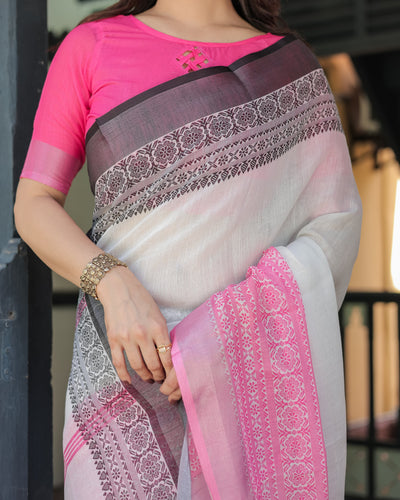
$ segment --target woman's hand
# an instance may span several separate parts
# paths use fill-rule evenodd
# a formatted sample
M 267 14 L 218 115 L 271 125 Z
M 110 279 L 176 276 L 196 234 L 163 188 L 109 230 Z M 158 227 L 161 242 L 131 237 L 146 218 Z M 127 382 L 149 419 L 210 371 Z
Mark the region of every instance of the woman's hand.
M 175 368 L 172 368 L 168 374 L 159 391 L 168 396 L 168 401 L 172 404 L 177 403 L 182 397 L 177 378 Z
M 173 368 L 170 350 L 159 354 L 156 348 L 157 346 L 171 344 L 165 320 L 154 300 L 129 269 L 124 267 L 116 267 L 107 273 L 97 286 L 97 294 L 104 307 L 105 317 L 105 322 L 113 363 L 121 380 L 130 382 L 130 377 L 125 362 L 124 351 L 133 370 L 145 381 L 152 382 L 152 381 L 161 382 L 168 376 Z

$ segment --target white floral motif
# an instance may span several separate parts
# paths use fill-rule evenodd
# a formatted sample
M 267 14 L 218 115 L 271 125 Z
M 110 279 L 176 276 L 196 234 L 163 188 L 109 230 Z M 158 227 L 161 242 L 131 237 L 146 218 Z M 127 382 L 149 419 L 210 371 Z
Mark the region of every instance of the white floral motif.
M 110 181 L 107 186 L 108 189 L 111 195 L 114 194 L 118 194 L 123 191 L 123 187 L 125 186 L 127 181 L 125 172 L 123 170 L 119 170 L 115 172 L 115 173 L 110 180 Z
M 128 439 L 132 447 L 136 452 L 140 453 L 148 444 L 149 440 L 149 436 L 146 428 L 142 425 L 137 425 L 130 428 Z
M 264 305 L 267 311 L 275 312 L 280 311 L 282 312 L 287 311 L 287 305 L 284 297 L 282 293 L 270 284 L 269 284 L 262 288 L 262 294 Z
M 305 454 L 309 451 L 310 448 L 304 436 L 299 434 L 297 435 L 289 435 L 285 441 L 285 446 L 287 454 L 293 459 L 298 459 L 304 458 Z
M 295 96 L 293 91 L 290 87 L 280 94 L 280 95 L 278 99 L 279 100 L 279 104 L 281 111 L 285 113 L 286 112 L 292 109 L 295 103 Z
M 103 386 L 99 391 L 99 400 L 103 403 L 110 401 L 118 394 L 118 388 L 119 390 L 118 384 L 114 383 L 111 383 Z
M 297 378 L 293 376 L 285 376 L 281 378 L 278 384 L 279 394 L 283 401 L 288 402 L 294 402 L 303 399 L 305 395 L 303 387 Z
M 271 340 L 277 343 L 282 342 L 287 342 L 291 338 L 293 338 L 293 326 L 292 321 L 289 315 L 285 314 L 275 315 L 268 313 L 265 321 L 265 325 L 267 330 L 268 336 Z
M 114 453 L 112 447 L 110 445 L 106 445 L 104 448 L 104 454 L 107 458 L 111 458 L 112 459 Z
M 124 423 L 130 425 L 137 419 L 137 409 L 135 405 L 131 405 L 129 408 L 119 414 L 118 418 L 119 422 Z
M 274 354 L 274 360 L 276 364 L 276 368 L 277 372 L 282 373 L 286 373 L 291 372 L 298 362 L 298 355 L 292 347 L 285 345 L 283 346 L 278 346 Z
M 146 480 L 153 483 L 155 479 L 160 476 L 161 468 L 159 457 L 153 454 L 149 453 L 141 461 L 140 466 L 140 470 Z
M 292 483 L 295 488 L 302 487 L 306 487 L 310 482 L 312 474 L 309 468 L 305 463 L 295 463 L 291 464 L 287 473 L 289 477 L 290 482 Z
M 313 85 L 314 89 L 318 96 L 319 95 L 325 93 L 328 91 L 328 84 L 326 79 L 323 73 L 322 72 L 318 72 L 313 80 Z
M 232 123 L 230 118 L 221 114 L 220 116 L 214 116 L 211 120 L 209 126 L 209 131 L 211 135 L 217 138 L 226 137 L 228 136 L 231 129 Z
M 272 98 L 268 97 L 262 100 L 261 100 L 258 106 L 259 113 L 266 119 L 268 120 L 272 120 L 275 118 L 277 110 L 277 106 L 276 101 Z
M 150 171 L 151 167 L 151 163 L 147 155 L 142 154 L 138 154 L 132 158 L 129 164 L 129 171 L 133 179 L 137 181 L 147 176 Z
M 105 357 L 104 353 L 99 347 L 95 347 L 89 352 L 88 359 L 88 363 L 90 364 L 92 371 L 96 374 L 98 374 L 104 370 L 105 364 Z
M 291 406 L 283 408 L 280 412 L 280 423 L 282 427 L 288 429 L 289 431 L 300 430 L 303 425 L 306 415 L 304 409 L 298 406 Z
M 253 108 L 253 107 L 246 105 L 247 106 L 239 107 L 237 110 L 235 114 L 235 119 L 237 123 L 240 127 L 245 127 L 254 126 L 255 122 L 256 122 L 257 116 L 256 112 Z
M 104 388 L 110 386 L 115 386 L 115 377 L 108 373 L 106 373 L 100 377 L 99 378 L 96 382 L 96 388 L 99 392 L 100 391 Z
M 173 493 L 171 490 L 171 488 L 164 484 L 160 484 L 160 485 L 154 488 L 152 492 L 152 500 L 170 500 L 172 497 Z
M 308 101 L 311 95 L 312 91 L 312 87 L 311 82 L 306 79 L 302 79 L 301 81 L 297 83 L 296 88 L 297 99 L 302 103 Z
M 242 337 L 242 345 L 245 350 L 249 351 L 253 348 L 253 344 L 251 336 L 246 332 L 245 332 Z
M 80 337 L 82 345 L 85 349 L 89 349 L 93 344 L 94 342 L 94 335 L 92 330 L 88 327 L 80 329 Z
M 196 126 L 192 126 L 184 130 L 180 139 L 183 148 L 190 150 L 200 145 L 204 137 L 204 131 L 200 127 Z
M 164 167 L 168 164 L 173 163 L 177 150 L 174 142 L 170 140 L 165 140 L 157 145 L 154 151 L 153 155 L 156 162 Z

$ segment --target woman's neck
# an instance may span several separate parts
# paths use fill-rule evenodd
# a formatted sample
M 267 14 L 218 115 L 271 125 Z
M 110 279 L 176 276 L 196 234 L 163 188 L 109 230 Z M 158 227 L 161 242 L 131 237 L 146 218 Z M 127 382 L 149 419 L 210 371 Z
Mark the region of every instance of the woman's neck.
M 239 16 L 233 6 L 231 0 L 158 0 L 154 7 L 138 15 L 137 18 L 154 29 L 183 39 L 210 42 L 233 42 L 252 37 L 261 33 Z
M 212 25 L 221 25 L 229 23 L 234 19 L 237 20 L 238 16 L 232 4 L 231 0 L 158 0 L 155 6 L 147 12 L 168 19 L 195 27 L 199 28 Z

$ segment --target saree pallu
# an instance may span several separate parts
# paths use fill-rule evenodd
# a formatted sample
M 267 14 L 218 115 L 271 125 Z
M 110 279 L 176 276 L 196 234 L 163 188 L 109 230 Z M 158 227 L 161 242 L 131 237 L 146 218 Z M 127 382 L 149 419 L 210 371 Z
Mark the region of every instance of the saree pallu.
M 101 248 L 125 261 L 157 301 L 171 329 L 172 355 L 184 402 L 171 407 L 156 385 L 145 384 L 131 370 L 132 384 L 122 385 L 112 365 L 101 304 L 88 297 L 80 296 L 72 367 L 67 396 L 64 444 L 66 498 L 147 499 L 340 499 L 344 498 L 345 446 L 345 412 L 341 350 L 337 313 L 346 289 L 357 250 L 360 227 L 360 204 L 336 107 L 322 70 L 304 45 L 292 37 L 285 37 L 273 46 L 243 58 L 228 67 L 212 67 L 190 73 L 136 96 L 98 119 L 87 135 L 88 170 L 96 200 L 92 237 Z

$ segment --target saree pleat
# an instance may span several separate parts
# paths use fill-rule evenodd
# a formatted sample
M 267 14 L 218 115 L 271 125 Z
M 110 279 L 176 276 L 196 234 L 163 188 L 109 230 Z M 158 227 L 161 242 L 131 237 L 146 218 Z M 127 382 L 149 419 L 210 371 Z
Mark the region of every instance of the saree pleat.
M 266 49 L 243 58 L 229 67 L 208 68 L 170 81 L 131 99 L 97 121 L 87 135 L 88 168 L 96 200 L 91 238 L 103 249 L 124 260 L 156 300 L 166 318 L 173 343 L 172 355 L 184 401 L 176 407 L 169 405 L 156 384 L 146 384 L 131 370 L 131 383 L 122 385 L 112 364 L 101 304 L 88 297 L 80 296 L 72 369 L 68 387 L 64 441 L 66 498 L 147 499 L 342 499 L 344 494 L 345 428 L 343 377 L 337 310 L 343 299 L 358 246 L 361 211 L 345 141 L 335 104 L 323 72 L 305 46 L 291 36 Z

